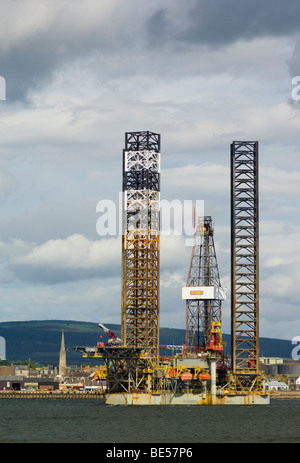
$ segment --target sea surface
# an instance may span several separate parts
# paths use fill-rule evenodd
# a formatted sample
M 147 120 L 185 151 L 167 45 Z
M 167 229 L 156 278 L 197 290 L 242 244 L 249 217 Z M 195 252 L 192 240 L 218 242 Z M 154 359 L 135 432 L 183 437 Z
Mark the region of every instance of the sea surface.
M 0 443 L 100 443 L 113 444 L 132 443 L 136 446 L 140 443 L 161 443 L 177 445 L 187 443 L 300 443 L 300 399 L 273 399 L 269 405 L 193 406 L 109 406 L 97 399 L 10 399 L 0 399 Z

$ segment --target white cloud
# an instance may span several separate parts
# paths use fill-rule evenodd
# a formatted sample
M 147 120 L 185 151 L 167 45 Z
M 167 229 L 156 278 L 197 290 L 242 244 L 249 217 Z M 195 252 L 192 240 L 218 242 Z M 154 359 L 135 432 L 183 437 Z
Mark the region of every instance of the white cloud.
M 3 255 L 8 256 L 8 267 L 23 281 L 30 281 L 37 283 L 49 284 L 88 278 L 98 278 L 101 276 L 104 278 L 119 274 L 120 262 L 120 242 L 119 238 L 101 239 L 97 241 L 92 241 L 80 234 L 76 234 L 63 239 L 50 240 L 40 245 L 33 243 L 27 243 L 17 239 L 11 240 L 8 244 L 2 242 L 0 249 Z
M 92 242 L 83 236 L 78 234 L 70 236 L 66 239 L 51 240 L 41 245 L 34 247 L 27 255 L 19 256 L 15 256 L 12 263 L 18 265 L 30 265 L 39 267 L 45 265 L 56 268 L 73 268 L 77 269 L 84 268 L 99 268 L 99 264 L 103 269 L 109 264 L 114 264 L 115 260 L 115 254 L 116 246 L 120 243 L 116 240 L 100 240 L 96 242 Z

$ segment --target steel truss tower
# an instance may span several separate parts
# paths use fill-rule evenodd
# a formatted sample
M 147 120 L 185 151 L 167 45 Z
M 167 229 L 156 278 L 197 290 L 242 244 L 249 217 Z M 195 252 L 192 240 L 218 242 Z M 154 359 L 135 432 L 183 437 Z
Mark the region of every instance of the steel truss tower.
M 231 305 L 232 371 L 235 376 L 237 390 L 251 390 L 259 388 L 259 328 L 258 324 L 259 316 L 259 224 L 258 193 L 258 141 L 234 141 L 231 145 Z
M 122 248 L 122 332 L 121 336 L 125 346 L 130 347 L 144 348 L 152 358 L 158 360 L 159 354 L 159 271 L 160 249 L 160 135 L 148 131 L 143 132 L 130 132 L 125 134 L 125 148 L 123 152 L 123 225 Z
M 186 337 L 187 353 L 201 348 L 219 350 L 222 349 L 220 342 L 221 326 L 221 304 L 224 297 L 224 292 L 221 286 L 217 260 L 214 242 L 214 233 L 212 219 L 210 216 L 199 218 L 195 231 L 194 242 L 187 282 L 187 286 L 182 291 L 182 298 L 186 300 Z M 215 333 L 219 333 L 217 345 L 213 340 Z

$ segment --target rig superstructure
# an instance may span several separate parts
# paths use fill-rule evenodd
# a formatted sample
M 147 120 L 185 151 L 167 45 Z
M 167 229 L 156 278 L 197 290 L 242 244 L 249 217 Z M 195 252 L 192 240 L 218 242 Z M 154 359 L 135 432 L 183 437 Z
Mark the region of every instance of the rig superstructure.
M 232 288 L 232 348 L 231 357 L 224 354 L 222 342 L 221 305 L 226 293 L 221 285 L 214 241 L 214 228 L 211 216 L 200 217 L 197 222 L 187 284 L 182 290 L 182 299 L 186 301 L 186 341 L 178 354 L 167 357 L 159 357 L 159 291 L 160 239 L 160 134 L 148 132 L 126 132 L 123 154 L 123 217 L 121 339 L 101 324 L 102 329 L 108 333 L 110 339 L 106 344 L 100 342 L 94 347 L 75 347 L 84 357 L 101 358 L 105 364 L 99 371 L 99 377 L 106 376 L 106 388 L 105 400 L 107 404 L 164 405 L 175 404 L 186 405 L 229 404 L 269 404 L 269 396 L 264 392 L 262 376 L 259 371 L 258 352 L 258 191 L 257 173 L 258 165 L 258 142 L 233 142 L 231 149 L 231 174 Z

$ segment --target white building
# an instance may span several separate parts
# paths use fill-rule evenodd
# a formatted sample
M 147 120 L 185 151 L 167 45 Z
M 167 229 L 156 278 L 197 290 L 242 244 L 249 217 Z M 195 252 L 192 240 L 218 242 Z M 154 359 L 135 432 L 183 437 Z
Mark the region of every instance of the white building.
M 267 380 L 265 383 L 265 390 L 268 391 L 272 391 L 287 390 L 289 389 L 287 384 L 283 382 L 273 379 L 271 380 Z

